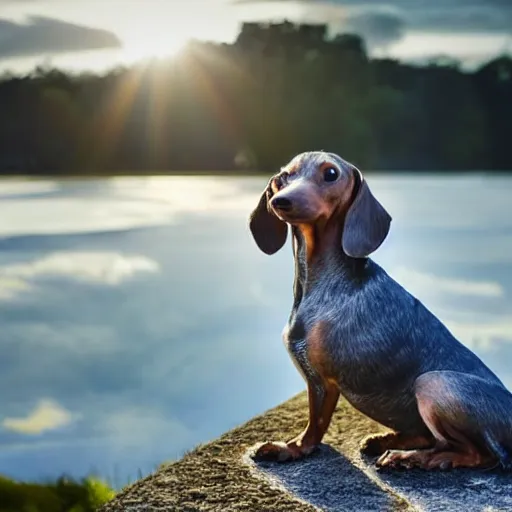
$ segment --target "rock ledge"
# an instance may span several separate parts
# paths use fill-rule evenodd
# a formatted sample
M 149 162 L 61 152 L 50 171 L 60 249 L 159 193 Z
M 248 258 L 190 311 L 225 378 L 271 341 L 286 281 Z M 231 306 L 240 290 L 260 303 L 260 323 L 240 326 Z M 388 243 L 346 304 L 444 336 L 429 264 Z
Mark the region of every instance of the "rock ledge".
M 307 421 L 307 396 L 302 393 L 292 399 L 236 428 L 210 443 L 199 447 L 178 461 L 161 467 L 158 471 L 126 488 L 111 502 L 102 508 L 101 512 L 178 511 L 190 512 L 217 511 L 248 511 L 253 512 L 276 511 L 305 512 L 322 510 L 331 512 L 346 511 L 410 511 L 414 510 L 437 511 L 512 511 L 512 475 L 490 472 L 458 470 L 444 473 L 436 472 L 429 473 L 418 470 L 377 472 L 371 459 L 363 458 L 358 451 L 359 441 L 368 434 L 383 430 L 380 426 L 357 412 L 342 399 L 339 404 L 323 446 L 318 452 L 301 461 L 282 464 L 253 462 L 249 455 L 255 444 L 268 440 L 286 440 L 300 432 Z

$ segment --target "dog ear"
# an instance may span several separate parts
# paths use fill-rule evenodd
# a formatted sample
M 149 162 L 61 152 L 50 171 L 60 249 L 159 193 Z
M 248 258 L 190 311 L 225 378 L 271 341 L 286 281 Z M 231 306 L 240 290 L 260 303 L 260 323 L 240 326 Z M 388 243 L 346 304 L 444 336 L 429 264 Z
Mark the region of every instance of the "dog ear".
M 346 214 L 342 238 L 342 246 L 345 253 L 350 256 L 356 258 L 366 258 L 378 248 L 383 242 L 388 234 L 392 218 L 371 192 L 366 181 L 362 176 L 359 170 L 354 169 L 354 176 L 356 179 L 356 186 L 359 185 L 354 199 Z
M 282 248 L 286 241 L 288 230 L 287 224 L 279 219 L 269 208 L 269 201 L 272 196 L 271 184 L 272 180 L 270 180 L 262 194 L 256 207 L 250 215 L 249 227 L 253 237 L 260 250 L 268 255 L 272 255 Z

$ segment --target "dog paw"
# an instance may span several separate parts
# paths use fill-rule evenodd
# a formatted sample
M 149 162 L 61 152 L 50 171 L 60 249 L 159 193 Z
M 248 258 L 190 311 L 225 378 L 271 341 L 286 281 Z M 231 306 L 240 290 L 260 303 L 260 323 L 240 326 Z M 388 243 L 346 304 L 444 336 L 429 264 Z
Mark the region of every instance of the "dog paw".
M 259 446 L 259 447 L 252 456 L 252 459 L 256 461 L 263 461 L 284 462 L 292 459 L 292 454 L 285 442 L 266 442 Z
M 302 457 L 301 451 L 297 447 L 281 442 L 266 442 L 259 446 L 257 450 L 251 456 L 254 461 L 261 461 L 284 462 L 298 459 Z
M 424 470 L 437 470 L 446 471 L 458 466 L 459 464 L 453 453 L 444 453 L 431 450 L 412 450 L 408 451 L 398 450 L 387 450 L 376 462 L 377 468 L 406 469 L 411 469 L 416 468 Z
M 386 450 L 378 459 L 375 464 L 377 468 L 405 469 L 409 467 L 406 460 L 404 460 L 403 455 L 399 451 L 391 450 Z

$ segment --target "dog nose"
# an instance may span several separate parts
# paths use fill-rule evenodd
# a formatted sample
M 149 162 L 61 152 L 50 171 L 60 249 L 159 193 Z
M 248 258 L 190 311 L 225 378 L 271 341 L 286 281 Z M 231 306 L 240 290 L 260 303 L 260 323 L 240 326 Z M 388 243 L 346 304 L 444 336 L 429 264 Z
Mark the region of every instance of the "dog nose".
M 285 197 L 277 197 L 273 199 L 272 199 L 271 203 L 273 208 L 277 210 L 288 211 L 292 209 L 292 204 L 291 200 Z

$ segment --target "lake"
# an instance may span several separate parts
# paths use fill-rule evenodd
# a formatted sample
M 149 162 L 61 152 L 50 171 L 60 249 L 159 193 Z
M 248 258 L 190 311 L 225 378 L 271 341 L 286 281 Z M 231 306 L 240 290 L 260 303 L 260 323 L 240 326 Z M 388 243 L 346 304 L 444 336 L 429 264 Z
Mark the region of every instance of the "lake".
M 179 457 L 188 449 L 213 438 L 306 388 L 281 342 L 281 332 L 291 309 L 293 270 L 290 243 L 272 258 L 259 252 L 248 231 L 247 219 L 266 181 L 266 177 L 175 177 L 43 180 L 4 179 L 0 188 L 0 397 L 0 473 L 16 478 L 42 480 L 66 473 L 78 478 L 94 471 L 118 487 L 152 470 L 159 464 Z M 481 175 L 367 175 L 372 190 L 393 216 L 392 232 L 373 258 L 435 313 L 512 388 L 512 177 Z

